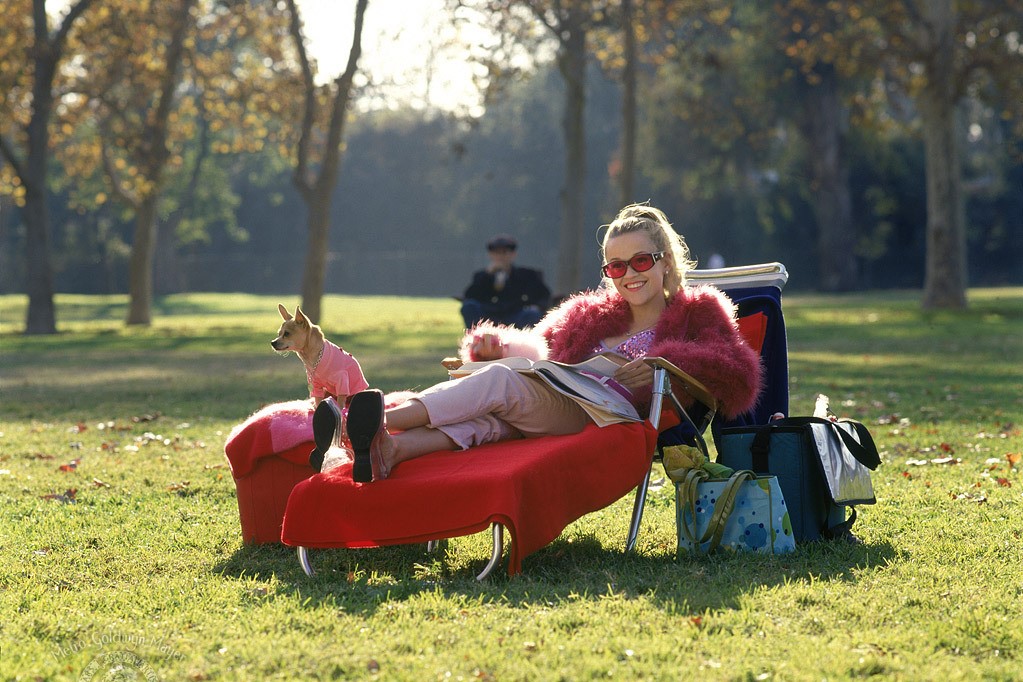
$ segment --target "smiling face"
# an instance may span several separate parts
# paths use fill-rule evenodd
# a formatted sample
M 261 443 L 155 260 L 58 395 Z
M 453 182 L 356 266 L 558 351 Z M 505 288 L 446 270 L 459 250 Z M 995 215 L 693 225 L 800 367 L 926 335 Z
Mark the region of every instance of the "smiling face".
M 643 272 L 637 272 L 630 266 L 623 277 L 611 280 L 621 296 L 633 307 L 643 307 L 650 306 L 663 307 L 665 302 L 664 293 L 664 280 L 666 271 L 671 262 L 669 254 L 657 261 L 652 268 Z M 650 237 L 644 230 L 624 233 L 613 237 L 606 242 L 604 251 L 605 262 L 618 261 L 628 261 L 638 254 L 645 253 L 655 253 L 659 250 Z

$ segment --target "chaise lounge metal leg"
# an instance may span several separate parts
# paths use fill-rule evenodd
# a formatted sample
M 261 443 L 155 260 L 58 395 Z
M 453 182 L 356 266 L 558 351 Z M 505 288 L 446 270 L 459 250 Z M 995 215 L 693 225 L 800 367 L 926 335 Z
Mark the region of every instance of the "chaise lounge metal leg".
M 492 547 L 492 555 L 490 560 L 484 569 L 477 577 L 477 581 L 484 581 L 489 575 L 500 563 L 503 553 L 503 526 L 498 523 L 492 523 L 493 542 Z
M 651 475 L 651 470 L 649 466 L 642 481 L 636 489 L 635 501 L 626 544 L 626 552 L 630 552 L 635 548 L 644 511 L 644 507 Z M 671 395 L 670 379 L 666 370 L 661 367 L 655 367 L 652 392 L 653 398 L 648 419 L 655 428 L 659 427 L 663 397 Z M 651 453 L 651 464 L 655 453 Z
M 315 575 L 315 571 L 311 565 L 308 552 L 308 548 L 300 546 L 297 549 L 297 554 L 299 562 L 305 574 L 311 577 Z
M 492 546 L 492 557 L 484 569 L 477 577 L 478 582 L 485 580 L 495 568 L 499 565 L 503 555 L 503 527 L 496 522 L 492 526 L 493 541 Z M 299 546 L 297 552 L 299 562 L 305 574 L 311 577 L 317 575 L 311 564 L 308 548 Z M 433 551 L 440 546 L 441 541 L 430 541 L 427 548 Z
M 644 507 L 651 474 L 651 470 L 648 468 L 643 480 L 637 488 L 634 503 L 634 507 L 627 539 L 625 551 L 630 552 L 633 550 L 636 544 L 644 511 Z

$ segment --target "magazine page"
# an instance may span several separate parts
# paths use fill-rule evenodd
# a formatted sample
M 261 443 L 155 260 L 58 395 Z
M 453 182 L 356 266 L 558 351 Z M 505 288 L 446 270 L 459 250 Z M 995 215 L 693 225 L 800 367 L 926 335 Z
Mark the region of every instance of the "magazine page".
M 472 361 L 466 362 L 456 369 L 448 370 L 449 377 L 454 378 L 459 378 L 470 374 L 492 364 L 501 364 L 520 371 L 529 371 L 532 367 L 533 361 L 525 357 L 514 356 L 495 360 L 483 361 Z
M 599 378 L 580 372 L 572 367 L 564 367 L 547 363 L 538 363 L 534 368 L 534 373 L 560 392 L 573 398 L 593 416 L 591 408 L 600 411 L 604 416 L 612 421 L 641 421 L 641 418 L 631 402 L 614 388 L 607 385 L 608 377 Z
M 602 353 L 581 362 L 572 364 L 558 362 L 550 360 L 542 361 L 538 361 L 535 365 L 547 364 L 580 371 L 605 377 L 612 377 L 619 368 L 628 362 L 628 358 L 612 353 Z
M 529 371 L 536 365 L 555 365 L 566 368 L 578 369 L 602 376 L 612 376 L 619 367 L 627 362 L 626 358 L 613 353 L 603 353 L 574 364 L 564 363 L 548 360 L 533 361 L 526 357 L 516 356 L 484 361 L 471 361 L 463 363 L 456 369 L 449 370 L 449 377 L 458 378 L 472 373 L 492 364 L 501 364 L 520 371 Z

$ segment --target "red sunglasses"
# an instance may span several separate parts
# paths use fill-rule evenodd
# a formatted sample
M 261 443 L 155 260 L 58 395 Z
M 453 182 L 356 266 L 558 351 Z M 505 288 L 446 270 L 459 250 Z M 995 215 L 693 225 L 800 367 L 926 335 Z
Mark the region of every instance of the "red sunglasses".
M 664 252 L 658 252 L 654 253 L 643 253 L 637 254 L 627 261 L 623 260 L 615 260 L 607 263 L 600 268 L 604 275 L 612 279 L 617 279 L 625 276 L 629 267 L 638 273 L 650 270 L 656 262 L 663 258 L 665 254 Z

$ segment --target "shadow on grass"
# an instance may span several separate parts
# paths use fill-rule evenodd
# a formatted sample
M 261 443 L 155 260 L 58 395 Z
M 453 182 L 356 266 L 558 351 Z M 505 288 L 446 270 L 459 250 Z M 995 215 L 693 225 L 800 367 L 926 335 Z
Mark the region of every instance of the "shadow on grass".
M 526 559 L 523 574 L 508 577 L 503 564 L 483 583 L 474 579 L 490 558 L 464 557 L 470 550 L 463 539 L 453 540 L 447 548 L 430 554 L 422 544 L 351 550 L 314 550 L 309 553 L 317 575 L 307 577 L 300 568 L 295 549 L 279 545 L 245 546 L 213 569 L 223 577 L 239 579 L 273 575 L 282 583 L 282 592 L 299 596 L 304 606 L 337 605 L 352 613 L 371 614 L 387 602 L 408 600 L 430 592 L 466 600 L 484 600 L 524 606 L 549 605 L 580 599 L 599 600 L 611 594 L 628 599 L 644 599 L 670 614 L 698 614 L 708 610 L 739 608 L 744 597 L 754 591 L 799 583 L 808 585 L 831 581 L 857 582 L 862 574 L 897 561 L 901 553 L 888 543 L 870 544 L 836 541 L 804 544 L 791 554 L 775 556 L 746 553 L 705 555 L 676 558 L 671 554 L 626 554 L 619 548 L 608 548 L 594 536 L 561 538 Z

